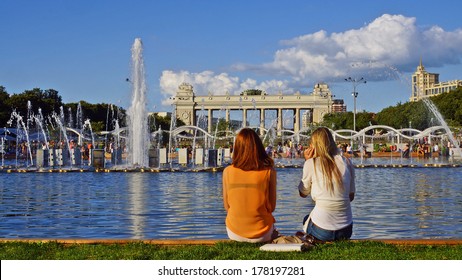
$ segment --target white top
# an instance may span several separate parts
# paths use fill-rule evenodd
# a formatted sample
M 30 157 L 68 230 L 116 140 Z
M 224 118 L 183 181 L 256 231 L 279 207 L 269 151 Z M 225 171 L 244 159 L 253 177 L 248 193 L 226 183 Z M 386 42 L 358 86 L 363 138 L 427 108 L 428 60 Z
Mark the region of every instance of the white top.
M 353 220 L 349 195 L 351 193 L 355 193 L 355 175 L 354 168 L 349 159 L 337 154 L 334 158 L 342 176 L 343 184 L 343 189 L 334 181 L 334 193 L 330 192 L 325 184 L 324 178 L 319 160 L 310 159 L 306 160 L 303 169 L 303 177 L 298 187 L 300 192 L 305 195 L 310 195 L 315 202 L 315 206 L 310 215 L 311 220 L 318 226 L 327 230 L 339 230 L 351 224 Z M 316 161 L 316 169 L 313 167 Z

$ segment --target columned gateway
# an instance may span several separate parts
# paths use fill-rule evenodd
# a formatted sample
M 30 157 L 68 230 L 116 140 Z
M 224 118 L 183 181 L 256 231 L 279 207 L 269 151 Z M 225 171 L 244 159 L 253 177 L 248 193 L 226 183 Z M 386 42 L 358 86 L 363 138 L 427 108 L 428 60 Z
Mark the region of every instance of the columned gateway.
M 261 128 L 261 133 L 263 133 L 263 129 L 268 129 L 272 127 L 280 131 L 286 129 L 298 132 L 301 128 L 306 127 L 313 123 L 318 123 L 322 121 L 324 115 L 331 112 L 333 101 L 331 92 L 327 84 L 322 83 L 316 84 L 312 93 L 308 94 L 301 94 L 300 92 L 290 95 L 284 95 L 281 93 L 273 95 L 268 95 L 262 91 L 259 95 L 247 94 L 251 91 L 246 91 L 239 95 L 231 95 L 227 93 L 219 95 L 215 95 L 211 93 L 205 96 L 199 96 L 195 95 L 192 85 L 184 83 L 180 85 L 173 102 L 176 107 L 176 114 L 177 118 L 182 120 L 186 125 L 202 126 L 206 126 L 209 133 L 211 133 L 213 125 L 218 119 L 222 119 L 232 124 L 239 124 L 240 127 L 245 126 L 257 126 Z

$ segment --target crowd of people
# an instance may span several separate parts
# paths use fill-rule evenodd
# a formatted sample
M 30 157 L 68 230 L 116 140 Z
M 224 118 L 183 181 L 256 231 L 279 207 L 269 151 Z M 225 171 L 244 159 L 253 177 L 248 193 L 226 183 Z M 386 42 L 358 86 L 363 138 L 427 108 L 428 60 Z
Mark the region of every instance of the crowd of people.
M 290 140 L 287 140 L 283 142 L 285 143 L 279 142 L 275 148 L 271 144 L 266 147 L 265 151 L 268 156 L 272 158 L 302 158 L 303 156 L 303 145 L 299 143 L 294 143 Z
M 106 153 L 112 153 L 115 148 L 114 143 L 110 141 L 106 143 L 101 141 L 94 144 L 91 142 L 85 142 L 80 144 L 73 139 L 67 141 L 63 140 L 58 141 L 52 140 L 46 142 L 42 141 L 30 141 L 29 145 L 27 141 L 24 141 L 17 143 L 14 141 L 9 141 L 3 145 L 1 151 L 5 157 L 16 158 L 27 158 L 29 154 L 36 155 L 37 150 L 56 149 L 71 150 L 75 149 L 79 150 L 81 155 L 84 160 L 88 159 L 90 155 L 90 151 L 93 149 L 104 149 Z M 125 146 L 121 148 L 126 153 Z

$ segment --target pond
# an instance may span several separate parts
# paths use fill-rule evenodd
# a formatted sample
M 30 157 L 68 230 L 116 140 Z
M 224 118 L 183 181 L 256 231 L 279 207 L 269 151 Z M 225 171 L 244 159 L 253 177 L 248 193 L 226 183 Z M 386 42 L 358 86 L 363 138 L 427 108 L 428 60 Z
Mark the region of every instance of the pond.
M 0 229 L 0 238 L 87 239 L 226 239 L 225 216 L 222 201 L 221 172 L 162 172 L 158 173 L 124 172 L 100 173 L 94 172 L 72 173 L 2 173 L 0 183 L 0 214 L 2 218 Z M 446 238 L 462 238 L 462 168 L 356 168 L 357 195 L 352 204 L 354 219 L 353 239 L 410 238 L 437 239 Z M 278 188 L 277 208 L 275 212 L 276 225 L 282 234 L 292 234 L 301 229 L 301 221 L 313 206 L 312 200 L 299 198 L 297 187 L 302 172 L 302 168 L 277 168 Z

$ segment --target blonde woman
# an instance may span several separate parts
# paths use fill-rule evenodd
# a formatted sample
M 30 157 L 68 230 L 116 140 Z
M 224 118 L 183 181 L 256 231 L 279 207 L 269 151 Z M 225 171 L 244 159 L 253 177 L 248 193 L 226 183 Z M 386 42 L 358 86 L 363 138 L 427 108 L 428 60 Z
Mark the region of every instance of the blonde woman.
M 353 201 L 355 193 L 355 178 L 354 167 L 348 158 L 343 157 L 336 144 L 329 129 L 322 127 L 315 130 L 311 137 L 311 144 L 304 152 L 305 160 L 302 179 L 298 187 L 301 198 L 310 195 L 315 204 L 315 206 L 309 215 L 306 216 L 303 222 L 303 228 L 306 233 L 318 240 L 325 241 L 331 241 L 351 238 L 353 227 L 353 217 L 350 202 Z

